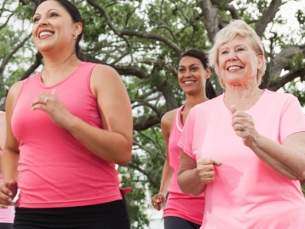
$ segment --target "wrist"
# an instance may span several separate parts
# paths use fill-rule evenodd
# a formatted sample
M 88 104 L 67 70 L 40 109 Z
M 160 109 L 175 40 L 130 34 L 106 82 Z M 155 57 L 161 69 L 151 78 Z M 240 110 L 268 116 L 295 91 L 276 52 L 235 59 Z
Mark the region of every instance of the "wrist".
M 67 115 L 65 120 L 63 124 L 63 127 L 69 131 L 72 131 L 76 129 L 77 128 L 78 118 L 70 113 L 71 114 Z

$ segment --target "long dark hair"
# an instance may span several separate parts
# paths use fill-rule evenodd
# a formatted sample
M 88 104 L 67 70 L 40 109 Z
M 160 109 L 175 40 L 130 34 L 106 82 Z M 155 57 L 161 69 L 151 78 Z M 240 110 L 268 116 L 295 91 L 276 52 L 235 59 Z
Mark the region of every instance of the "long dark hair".
M 208 58 L 206 54 L 200 50 L 198 49 L 193 48 L 186 51 L 181 54 L 179 60 L 181 60 L 181 58 L 186 57 L 186 56 L 195 58 L 199 60 L 202 64 L 202 65 L 206 70 L 209 69 L 208 60 Z M 216 93 L 209 79 L 207 79 L 206 82 L 205 88 L 207 97 L 210 99 L 216 97 Z
M 71 17 L 73 22 L 78 22 L 82 23 L 83 27 L 83 29 L 76 39 L 75 46 L 75 50 L 76 54 L 79 59 L 82 59 L 82 56 L 80 46 L 79 44 L 81 39 L 83 35 L 84 27 L 84 22 L 79 11 L 75 5 L 74 5 L 70 2 L 66 0 L 55 0 L 53 1 L 57 1 L 68 13 Z M 49 0 L 39 0 L 37 4 L 34 11 L 35 12 L 38 6 L 44 2 Z

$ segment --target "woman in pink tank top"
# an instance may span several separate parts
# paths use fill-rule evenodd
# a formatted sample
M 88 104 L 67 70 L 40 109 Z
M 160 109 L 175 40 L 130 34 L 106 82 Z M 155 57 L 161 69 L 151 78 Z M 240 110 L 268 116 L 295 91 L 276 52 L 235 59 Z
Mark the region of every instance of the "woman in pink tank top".
M 178 82 L 186 97 L 184 105 L 180 108 L 169 111 L 162 117 L 161 124 L 161 128 L 166 146 L 167 144 L 166 158 L 163 169 L 162 178 L 159 193 L 152 197 L 152 204 L 155 209 L 160 210 L 165 204 L 164 211 L 164 229 L 190 229 L 199 228 L 202 222 L 203 217 L 204 199 L 203 193 L 197 196 L 188 195 L 182 192 L 178 186 L 177 179 L 179 164 L 179 150 L 177 143 L 181 134 L 184 122 L 191 108 L 195 105 L 203 102 L 207 100 L 206 92 L 206 83 L 211 74 L 207 62 L 207 56 L 202 52 L 195 49 L 190 49 L 181 55 L 178 68 Z
M 35 228 L 58 228 L 89 229 L 112 228 L 129 229 L 129 221 L 125 205 L 119 189 L 119 182 L 115 164 L 126 164 L 131 158 L 132 136 L 132 122 L 131 107 L 127 92 L 117 72 L 112 67 L 82 61 L 79 57 L 79 42 L 83 33 L 83 22 L 78 9 L 67 0 L 46 0 L 39 3 L 33 16 L 32 38 L 37 49 L 43 58 L 43 67 L 42 72 L 34 74 L 30 77 L 13 85 L 9 92 L 6 103 L 8 132 L 4 150 L 3 163 L 4 182 L 0 190 L 0 204 L 8 206 L 12 204 L 12 200 L 18 189 L 20 194 L 17 202 L 14 229 Z

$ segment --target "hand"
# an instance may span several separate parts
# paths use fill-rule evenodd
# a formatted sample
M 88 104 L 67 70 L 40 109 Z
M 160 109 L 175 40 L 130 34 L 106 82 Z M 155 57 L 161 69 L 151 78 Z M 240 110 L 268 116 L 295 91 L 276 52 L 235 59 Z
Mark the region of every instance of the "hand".
M 5 208 L 11 205 L 14 205 L 13 201 L 12 203 L 14 197 L 17 193 L 17 183 L 14 181 L 10 181 L 12 182 L 7 182 L 3 183 L 0 187 L 0 206 L 1 208 Z
M 165 195 L 161 193 L 157 193 L 159 194 L 155 194 L 152 198 L 152 206 L 157 210 L 161 210 L 163 206 L 165 203 Z
M 196 166 L 198 177 L 199 175 L 200 180 L 203 184 L 207 184 L 211 182 L 215 179 L 215 173 L 214 168 L 215 166 L 219 166 L 222 164 L 213 160 L 207 159 L 199 159 L 197 162 L 197 168 Z
M 32 109 L 35 110 L 41 110 L 47 113 L 53 121 L 57 123 L 60 126 L 64 128 L 68 125 L 69 121 L 71 121 L 73 117 L 73 115 L 72 115 L 61 101 L 59 101 L 54 92 L 50 92 L 52 93 L 42 93 L 32 104 Z
M 252 117 L 252 116 L 247 113 L 242 111 L 239 111 L 234 107 L 231 108 L 232 114 L 232 126 L 236 134 L 243 139 L 245 145 L 249 147 L 256 141 L 259 135 L 255 127 L 254 121 Z

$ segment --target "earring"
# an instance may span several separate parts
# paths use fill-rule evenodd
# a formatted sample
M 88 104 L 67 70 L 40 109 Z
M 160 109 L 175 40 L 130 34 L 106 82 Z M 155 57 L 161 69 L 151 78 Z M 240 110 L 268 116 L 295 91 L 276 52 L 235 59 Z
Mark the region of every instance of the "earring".
M 77 37 L 74 33 L 73 35 L 73 40 L 76 40 L 77 38 Z

